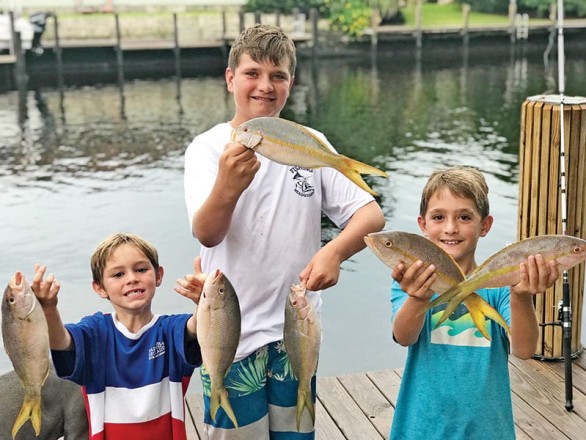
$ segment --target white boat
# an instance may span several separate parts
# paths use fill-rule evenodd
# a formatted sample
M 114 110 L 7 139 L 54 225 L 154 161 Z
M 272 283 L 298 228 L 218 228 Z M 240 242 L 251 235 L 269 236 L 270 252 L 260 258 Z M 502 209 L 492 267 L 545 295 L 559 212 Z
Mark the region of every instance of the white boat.
M 11 30 L 10 19 L 9 14 L 4 13 L 0 13 L 0 51 L 7 51 L 12 53 L 13 49 Z M 25 18 L 19 17 L 21 18 L 15 18 L 14 23 L 15 31 L 21 33 L 21 43 L 23 50 L 27 50 L 31 49 L 34 32 L 31 24 Z

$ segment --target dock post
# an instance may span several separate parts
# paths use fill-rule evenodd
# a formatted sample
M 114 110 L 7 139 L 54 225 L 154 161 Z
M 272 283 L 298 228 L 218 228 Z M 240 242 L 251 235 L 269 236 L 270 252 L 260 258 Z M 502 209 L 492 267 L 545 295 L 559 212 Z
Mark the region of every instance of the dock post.
M 242 32 L 245 28 L 245 13 L 243 9 L 241 8 L 239 11 L 239 31 Z
M 258 11 L 258 10 L 254 12 L 254 23 L 257 24 L 261 24 L 261 11 Z
M 179 77 L 181 76 L 181 63 L 180 50 L 178 32 L 178 26 L 177 13 L 173 13 L 173 18 L 174 40 L 174 46 L 173 50 L 175 57 L 175 64 L 176 76 Z
M 465 3 L 462 5 L 463 19 L 463 29 L 462 33 L 463 37 L 465 43 L 467 43 L 469 38 L 469 16 L 471 11 L 471 7 L 469 4 Z
M 57 64 L 57 69 L 59 85 L 59 89 L 62 90 L 63 84 L 63 70 L 62 53 L 62 49 L 60 45 L 59 30 L 58 17 L 55 13 L 53 15 L 54 36 L 55 44 L 53 50 L 56 56 Z
M 309 12 L 310 14 L 311 25 L 312 37 L 312 54 L 316 55 L 315 54 L 318 47 L 319 29 L 318 31 L 319 13 L 316 8 L 311 8 Z
M 517 7 L 516 0 L 513 0 L 509 2 L 508 12 L 509 22 L 509 30 L 511 43 L 515 43 L 516 41 L 516 23 Z
M 538 95 L 526 99 L 522 106 L 520 142 L 519 183 L 518 240 L 542 234 L 563 234 L 560 180 L 560 141 L 561 133 L 560 108 L 562 103 L 560 95 Z M 586 143 L 586 97 L 563 97 L 564 121 L 564 160 L 567 201 L 567 234 L 586 239 Z M 534 357 L 551 360 L 563 360 L 563 353 L 561 313 L 561 302 L 563 295 L 563 281 L 562 277 L 544 294 L 536 295 L 534 300 L 540 329 L 538 344 Z M 584 291 L 585 264 L 581 264 L 567 271 L 571 291 L 572 357 L 577 356 L 583 349 L 580 339 Z
M 115 21 L 116 45 L 117 64 L 118 72 L 118 80 L 121 85 L 124 81 L 123 56 L 121 44 L 121 36 L 119 18 L 119 13 L 114 13 Z
M 372 51 L 376 52 L 377 47 L 378 43 L 378 24 L 380 23 L 380 19 L 379 12 L 378 8 L 372 8 L 371 17 L 371 31 L 372 29 L 371 38 L 371 47 Z
M 16 59 L 15 78 L 17 85 L 21 82 L 26 82 L 27 77 L 26 68 L 26 64 L 25 55 L 22 46 L 21 33 L 16 31 L 14 21 L 14 11 L 9 11 L 10 30 L 12 42 L 12 51 Z
M 416 13 L 415 11 L 416 17 L 415 16 L 416 21 L 416 47 L 421 49 L 422 45 L 422 0 L 417 0 L 416 7 Z

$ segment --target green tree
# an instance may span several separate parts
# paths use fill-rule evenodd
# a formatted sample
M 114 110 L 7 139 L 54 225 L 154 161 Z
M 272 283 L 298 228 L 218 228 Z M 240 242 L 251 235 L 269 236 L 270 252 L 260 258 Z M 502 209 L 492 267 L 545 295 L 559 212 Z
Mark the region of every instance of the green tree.
M 328 11 L 324 0 L 248 0 L 243 9 L 247 12 L 254 12 L 258 11 L 266 13 L 270 13 L 279 12 L 287 14 L 292 13 L 294 9 L 298 9 L 301 12 L 308 14 L 310 9 L 316 8 L 322 16 L 327 16 Z

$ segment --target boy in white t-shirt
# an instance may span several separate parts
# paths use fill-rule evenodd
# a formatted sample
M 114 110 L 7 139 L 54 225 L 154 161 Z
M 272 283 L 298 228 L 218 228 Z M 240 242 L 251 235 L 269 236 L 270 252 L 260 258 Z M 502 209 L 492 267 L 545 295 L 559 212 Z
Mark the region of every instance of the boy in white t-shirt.
M 220 410 L 215 421 L 209 415 L 209 378 L 202 368 L 206 429 L 211 438 L 271 439 L 276 438 L 314 438 L 314 427 L 308 413 L 304 412 L 299 433 L 296 427 L 297 382 L 291 372 L 282 341 L 285 303 L 291 284 L 303 282 L 312 293 L 318 308 L 320 304 L 319 291 L 337 284 L 342 262 L 365 247 L 363 237 L 368 233 L 381 230 L 385 222 L 381 209 L 371 195 L 358 188 L 338 171 L 328 168 L 314 170 L 282 165 L 260 156 L 239 143 L 230 141 L 233 129 L 249 119 L 263 116 L 278 117 L 286 102 L 293 84 L 296 64 L 295 46 L 279 27 L 256 25 L 243 31 L 232 46 L 225 75 L 228 91 L 233 93 L 236 111 L 231 121 L 222 123 L 197 136 L 187 149 L 185 156 L 185 197 L 192 232 L 202 245 L 201 254 L 204 273 L 220 268 L 231 281 L 239 298 L 242 320 L 241 337 L 235 360 L 225 380 L 230 402 L 240 426 L 236 431 L 224 411 Z M 326 214 L 342 231 L 338 236 L 321 248 L 321 212 Z M 313 377 L 313 397 L 315 401 L 315 377 Z M 325 140 L 323 134 L 315 133 Z

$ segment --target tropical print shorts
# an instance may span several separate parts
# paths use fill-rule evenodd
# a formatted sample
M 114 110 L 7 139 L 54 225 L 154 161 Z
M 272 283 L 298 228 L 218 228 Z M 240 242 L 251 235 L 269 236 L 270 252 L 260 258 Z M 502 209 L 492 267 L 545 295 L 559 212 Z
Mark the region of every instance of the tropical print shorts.
M 296 413 L 298 382 L 292 372 L 283 341 L 278 341 L 262 347 L 246 358 L 234 363 L 227 374 L 224 383 L 229 395 L 229 400 L 238 424 L 237 429 L 221 406 L 217 412 L 215 423 L 210 414 L 210 378 L 204 366 L 200 369 L 203 387 L 205 411 L 204 420 L 206 438 L 217 440 L 231 439 L 270 440 L 315 439 L 314 425 L 308 410 L 304 408 L 298 432 L 297 428 Z M 316 395 L 316 379 L 314 375 L 311 382 L 312 399 L 315 405 Z

